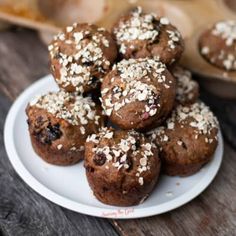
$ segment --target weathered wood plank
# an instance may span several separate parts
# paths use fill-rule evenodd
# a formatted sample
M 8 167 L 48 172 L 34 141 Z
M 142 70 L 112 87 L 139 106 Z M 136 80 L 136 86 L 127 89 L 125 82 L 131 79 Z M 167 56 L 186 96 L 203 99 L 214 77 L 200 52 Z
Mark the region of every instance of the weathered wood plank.
M 1 91 L 9 97 L 13 99 L 32 82 L 49 73 L 48 60 L 48 54 L 46 46 L 42 43 L 35 32 L 27 30 L 17 29 L 12 31 L 0 32 L 0 54 L 1 58 L 0 69 L 0 87 Z
M 34 32 L 24 30 L 22 31 L 9 31 L 0 33 L 0 54 L 2 59 L 0 66 L 0 105 L 1 109 L 0 116 L 0 234 L 7 235 L 86 235 L 118 235 L 111 224 L 106 220 L 78 214 L 58 206 L 46 200 L 35 192 L 22 181 L 13 169 L 6 155 L 3 143 L 3 129 L 5 117 L 10 106 L 11 102 L 9 98 L 12 100 L 33 81 L 48 73 L 47 56 L 47 52 L 46 48 L 40 41 Z

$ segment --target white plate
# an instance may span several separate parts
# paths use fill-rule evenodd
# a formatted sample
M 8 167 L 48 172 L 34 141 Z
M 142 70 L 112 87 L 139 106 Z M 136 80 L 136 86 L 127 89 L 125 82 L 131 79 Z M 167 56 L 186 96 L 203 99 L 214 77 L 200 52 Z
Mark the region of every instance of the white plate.
M 28 185 L 44 197 L 57 204 L 77 212 L 100 217 L 113 218 L 135 218 L 155 215 L 166 212 L 181 206 L 194 198 L 202 192 L 212 181 L 219 169 L 222 160 L 223 150 L 223 143 L 221 133 L 219 133 L 219 144 L 216 150 L 213 160 L 205 166 L 199 172 L 192 176 L 183 178 L 175 177 L 162 176 L 154 191 L 151 195 L 144 203 L 137 206 L 124 208 L 111 206 L 103 204 L 96 200 L 91 191 L 87 182 L 83 166 L 83 162 L 70 167 L 59 167 L 48 164 L 36 155 L 33 150 L 31 144 L 26 121 L 25 108 L 28 102 L 36 95 L 44 93 L 58 89 L 51 76 L 47 76 L 32 85 L 22 93 L 12 106 L 6 120 L 4 132 L 4 137 L 7 153 L 12 164 L 15 170 Z

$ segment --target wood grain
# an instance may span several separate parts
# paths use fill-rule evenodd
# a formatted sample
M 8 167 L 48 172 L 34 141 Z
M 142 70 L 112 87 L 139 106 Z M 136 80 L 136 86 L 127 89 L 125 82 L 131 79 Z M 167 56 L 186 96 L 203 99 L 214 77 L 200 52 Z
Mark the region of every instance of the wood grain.
M 78 214 L 58 206 L 48 201 L 39 195 L 26 185 L 14 171 L 6 155 L 3 142 L 3 129 L 5 117 L 13 99 L 25 88 L 36 79 L 48 73 L 47 58 L 47 51 L 45 47 L 39 40 L 36 33 L 29 31 L 20 31 L 3 32 L 0 33 L 0 54 L 2 59 L 0 65 L 0 106 L 1 110 L 0 115 L 0 235 L 25 235 L 23 236 L 32 235 L 118 235 L 109 221 L 84 215 Z
M 111 221 L 87 216 L 76 213 L 58 206 L 48 201 L 29 188 L 18 176 L 10 165 L 3 146 L 3 129 L 5 117 L 12 102 L 20 92 L 35 80 L 47 74 L 48 72 L 47 50 L 33 31 L 13 29 L 13 30 L 0 33 L 0 55 L 2 59 L 0 65 L 0 106 L 1 110 L 0 115 L 0 235 L 72 235 L 146 235 L 161 235 L 165 236 L 178 235 L 204 235 L 202 236 L 214 235 L 227 236 L 236 235 L 236 187 L 235 183 L 236 175 L 236 151 L 232 148 L 236 148 L 236 127 L 236 102 L 219 99 L 202 90 L 201 94 L 203 99 L 210 105 L 219 118 L 226 139 L 225 148 L 224 161 L 219 173 L 209 188 L 197 198 L 186 205 L 169 213 L 147 218 L 134 220 L 113 220 Z
M 3 93 L 10 98 L 13 99 L 24 89 L 31 83 L 37 79 L 49 73 L 47 49 L 41 42 L 37 36 L 33 31 L 18 29 L 17 28 L 10 31 L 0 32 L 0 53 L 1 57 L 0 70 L 1 74 L 0 83 L 0 88 Z

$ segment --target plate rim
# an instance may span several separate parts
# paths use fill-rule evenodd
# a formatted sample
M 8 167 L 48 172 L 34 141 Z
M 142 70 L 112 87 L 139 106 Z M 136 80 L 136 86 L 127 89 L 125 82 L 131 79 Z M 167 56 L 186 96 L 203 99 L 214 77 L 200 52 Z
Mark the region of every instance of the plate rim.
M 8 158 L 17 174 L 21 177 L 24 182 L 40 195 L 52 202 L 58 205 L 73 211 L 84 214 L 103 218 L 120 219 L 130 219 L 147 217 L 164 213 L 175 209 L 191 201 L 205 190 L 212 182 L 218 172 L 222 162 L 224 149 L 223 138 L 220 128 L 218 133 L 219 141 L 218 145 L 219 151 L 219 159 L 215 168 L 208 168 L 208 178 L 200 181 L 186 193 L 168 202 L 161 204 L 161 211 L 159 206 L 152 206 L 135 210 L 135 206 L 131 207 L 114 207 L 114 209 L 104 208 L 83 204 L 65 197 L 45 186 L 31 174 L 29 170 L 24 165 L 21 160 L 19 155 L 18 155 L 14 140 L 14 127 L 17 115 L 21 106 L 25 102 L 29 95 L 33 91 L 47 83 L 49 79 L 53 79 L 51 75 L 46 75 L 46 76 L 33 83 L 20 94 L 15 100 L 8 112 L 4 126 L 4 143 Z

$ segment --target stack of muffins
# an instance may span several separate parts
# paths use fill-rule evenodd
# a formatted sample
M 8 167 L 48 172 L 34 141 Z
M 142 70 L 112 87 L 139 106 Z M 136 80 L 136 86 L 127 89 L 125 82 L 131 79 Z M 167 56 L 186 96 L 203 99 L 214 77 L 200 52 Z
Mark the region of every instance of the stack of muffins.
M 177 65 L 184 49 L 184 43 L 180 33 L 166 18 L 144 13 L 141 8 L 137 7 L 126 15 L 120 18 L 114 26 L 111 33 L 94 25 L 86 24 L 73 24 L 57 35 L 49 47 L 52 73 L 60 89 L 58 92 L 52 92 L 31 101 L 26 109 L 31 140 L 36 153 L 46 161 L 52 164 L 63 165 L 70 165 L 84 159 L 84 164 L 89 184 L 96 198 L 106 204 L 121 206 L 127 206 L 139 204 L 147 198 L 155 187 L 161 173 L 173 176 L 187 176 L 195 173 L 205 164 L 211 160 L 217 145 L 218 121 L 208 107 L 202 102 L 198 100 L 199 92 L 199 86 L 191 77 L 191 73 Z

